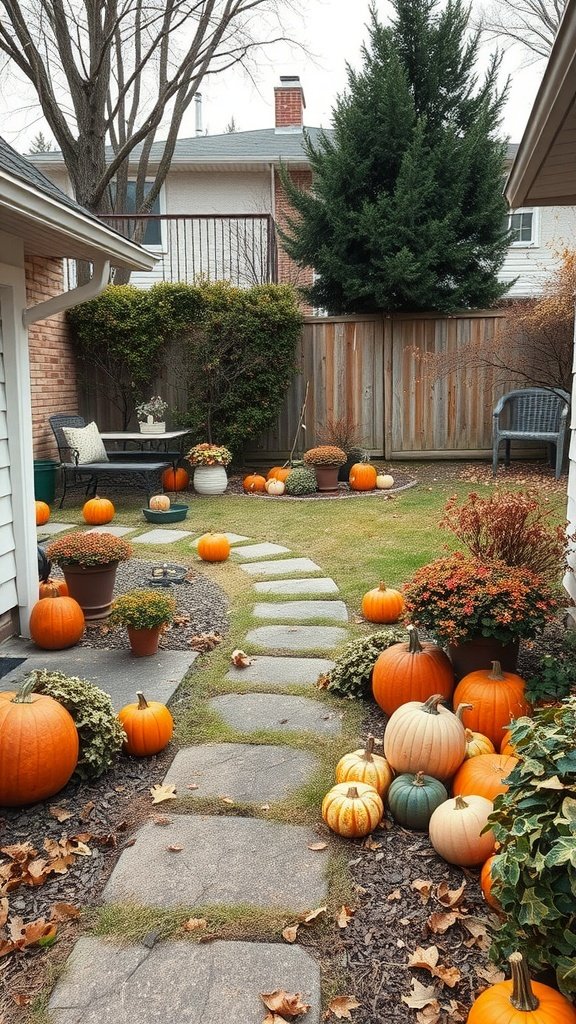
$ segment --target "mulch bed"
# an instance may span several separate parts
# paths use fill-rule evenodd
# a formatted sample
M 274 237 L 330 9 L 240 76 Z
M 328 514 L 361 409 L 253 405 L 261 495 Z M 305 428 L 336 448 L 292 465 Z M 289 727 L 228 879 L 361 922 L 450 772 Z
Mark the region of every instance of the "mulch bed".
M 417 485 L 417 480 L 413 475 L 404 470 L 396 470 L 393 466 L 391 473 L 394 479 L 394 486 L 386 490 L 353 491 L 346 482 L 340 482 L 337 491 L 331 492 L 316 492 L 302 496 L 284 494 L 279 496 L 271 496 L 265 493 L 256 492 L 246 495 L 242 488 L 243 475 L 234 475 L 229 478 L 228 487 L 223 497 L 243 495 L 250 498 L 279 501 L 331 500 L 349 498 L 359 498 L 368 496 L 375 497 L 380 497 L 384 500 L 391 498 L 396 494 Z

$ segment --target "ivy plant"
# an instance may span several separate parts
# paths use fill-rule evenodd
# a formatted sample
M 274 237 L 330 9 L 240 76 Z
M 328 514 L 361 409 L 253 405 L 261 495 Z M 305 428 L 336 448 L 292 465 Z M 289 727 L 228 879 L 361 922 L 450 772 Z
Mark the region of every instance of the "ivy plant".
M 347 644 L 342 653 L 337 659 L 334 666 L 326 676 L 328 689 L 338 696 L 350 698 L 368 698 L 371 694 L 371 680 L 373 667 L 380 653 L 396 643 L 406 641 L 407 637 L 406 629 L 402 627 L 391 627 L 368 635 Z
M 576 993 L 576 703 L 574 696 L 560 705 L 539 710 L 533 719 L 522 717 L 512 725 L 511 738 L 520 760 L 508 779 L 508 791 L 497 798 L 489 823 L 501 847 L 493 869 L 494 895 L 502 905 L 505 918 L 493 936 L 492 954 L 501 962 L 520 947 L 533 970 L 540 971 L 551 968 L 555 971 L 558 987 L 569 997 Z

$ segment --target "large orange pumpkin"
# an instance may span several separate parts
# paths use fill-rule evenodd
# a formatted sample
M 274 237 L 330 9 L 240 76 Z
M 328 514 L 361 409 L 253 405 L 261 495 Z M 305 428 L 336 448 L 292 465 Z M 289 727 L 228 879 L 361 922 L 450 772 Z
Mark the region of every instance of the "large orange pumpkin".
M 29 678 L 17 693 L 6 693 L 0 704 L 0 806 L 19 806 L 37 802 L 55 794 L 68 782 L 77 764 L 79 749 L 78 733 L 72 717 L 64 707 L 51 697 L 33 693 L 34 678 Z
M 127 737 L 123 747 L 126 753 L 138 756 L 151 756 L 163 750 L 170 741 L 173 733 L 173 718 L 167 707 L 159 702 L 147 701 L 142 692 L 137 692 L 138 703 L 131 703 L 122 708 L 118 715 Z
M 68 596 L 69 592 L 68 587 L 64 579 L 49 577 L 45 580 L 41 580 L 39 584 L 39 600 L 49 597 L 58 596 Z M 56 589 L 56 595 L 54 592 Z
M 379 586 L 367 592 L 362 598 L 361 609 L 363 617 L 371 622 L 389 624 L 397 622 L 404 610 L 405 606 L 404 599 L 401 593 L 397 590 L 387 587 L 383 581 Z
M 190 474 L 182 467 L 170 468 L 165 469 L 162 475 L 162 486 L 165 491 L 175 492 L 187 490 L 190 480 Z
M 421 643 L 416 627 L 408 626 L 409 640 L 393 645 L 381 653 L 375 663 L 372 675 L 372 684 L 374 699 L 389 716 L 403 704 L 412 701 L 423 701 L 435 694 L 440 694 L 447 700 L 451 697 L 454 686 L 454 674 L 451 663 L 445 653 L 434 643 Z
M 501 911 L 501 905 L 492 892 L 493 884 L 493 878 L 492 869 L 494 864 L 497 859 L 498 854 L 492 854 L 486 861 L 482 867 L 480 877 L 480 883 L 485 900 L 487 904 L 497 911 Z
M 257 474 L 248 474 L 243 480 L 243 489 L 245 493 L 264 493 L 266 489 L 266 479 L 264 476 Z
M 373 831 L 382 819 L 383 811 L 383 803 L 375 788 L 365 783 L 359 782 L 350 783 L 346 782 L 333 786 L 325 796 L 322 806 L 322 817 L 333 832 L 348 838 L 357 838 L 362 837 Z
M 459 717 L 440 704 L 443 698 L 441 694 L 434 694 L 423 703 L 414 701 L 405 703 L 392 714 L 386 727 L 384 738 L 384 756 L 393 769 L 401 774 L 422 772 L 440 780 L 447 779 L 453 775 L 464 759 L 466 744 L 464 727 Z
M 197 548 L 200 558 L 206 561 L 213 562 L 219 562 L 224 561 L 229 557 L 230 551 L 230 544 L 225 535 L 217 533 L 205 533 L 198 541 Z
M 495 754 L 482 754 L 464 761 L 454 777 L 453 784 L 453 792 L 465 796 L 473 794 L 483 796 L 493 802 L 498 794 L 505 793 L 509 787 L 503 782 L 518 763 L 517 758 Z
M 467 1024 L 576 1024 L 576 1010 L 565 996 L 546 984 L 531 981 L 527 968 L 522 956 L 518 951 L 509 956 L 512 974 L 511 980 L 499 982 L 482 992 L 473 1003 L 467 1019 Z
M 523 678 L 514 673 L 503 672 L 498 661 L 493 661 L 491 670 L 477 670 L 463 677 L 458 684 L 454 693 L 454 703 L 463 702 L 472 706 L 464 712 L 463 720 L 466 727 L 486 735 L 498 749 L 505 730 L 513 718 L 530 714 L 532 709 L 525 697 L 525 684 Z
M 48 504 L 43 501 L 35 500 L 35 509 L 36 525 L 39 526 L 46 524 L 50 517 L 50 508 Z
M 71 597 L 59 595 L 58 590 L 54 587 L 51 594 L 47 594 L 33 606 L 29 622 L 30 635 L 35 644 L 42 649 L 51 650 L 59 650 L 72 646 L 78 642 L 83 634 L 85 626 L 85 620 L 83 612 L 78 602 Z
M 108 523 L 114 518 L 115 510 L 113 503 L 108 499 L 96 496 L 88 500 L 83 507 L 82 512 L 85 522 L 91 525 L 103 525 Z
M 280 467 L 276 466 L 271 469 L 267 474 L 266 479 L 268 480 L 273 479 L 277 479 L 284 483 L 290 474 L 292 470 L 291 466 Z
M 352 465 L 349 475 L 349 480 L 350 488 L 355 491 L 366 491 L 376 489 L 377 471 L 375 467 L 365 461 Z
M 345 755 L 341 758 L 336 767 L 335 775 L 337 783 L 352 782 L 362 782 L 374 787 L 382 799 L 384 799 L 394 777 L 394 773 L 384 757 L 373 753 L 374 743 L 374 736 L 369 736 L 365 749 L 360 749 Z
M 479 795 L 472 795 L 465 798 L 458 794 L 454 799 L 442 803 L 432 814 L 429 825 L 430 841 L 435 851 L 449 863 L 465 867 L 470 867 L 482 864 L 492 852 L 494 847 L 494 836 L 491 830 L 482 834 L 493 808 L 492 802 Z

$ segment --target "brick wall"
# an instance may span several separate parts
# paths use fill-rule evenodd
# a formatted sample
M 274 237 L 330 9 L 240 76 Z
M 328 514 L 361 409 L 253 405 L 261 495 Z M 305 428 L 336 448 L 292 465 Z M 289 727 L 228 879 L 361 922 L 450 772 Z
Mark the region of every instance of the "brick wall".
M 304 93 L 297 77 L 280 77 L 281 84 L 274 89 L 275 100 L 275 128 L 298 127 L 303 126 L 303 113 L 305 106 Z
M 76 365 L 64 313 L 29 326 L 29 337 L 34 453 L 34 458 L 57 458 L 57 450 L 48 421 L 49 416 L 58 412 L 78 413 L 78 403 Z M 42 257 L 31 257 L 25 261 L 28 305 L 42 301 L 64 290 L 62 260 Z
M 282 246 L 282 241 L 278 237 L 278 282 L 283 283 L 289 283 L 296 287 L 304 287 L 312 284 L 313 278 L 313 268 L 302 268 L 296 265 L 284 250 Z M 286 216 L 295 214 L 287 197 L 278 173 L 276 170 L 275 175 L 275 219 L 278 226 L 283 229 L 286 224 Z M 290 171 L 290 176 L 297 186 L 302 189 L 309 190 L 312 185 L 312 172 L 308 170 L 294 171 Z M 303 305 L 304 314 L 308 314 L 312 311 L 309 306 Z

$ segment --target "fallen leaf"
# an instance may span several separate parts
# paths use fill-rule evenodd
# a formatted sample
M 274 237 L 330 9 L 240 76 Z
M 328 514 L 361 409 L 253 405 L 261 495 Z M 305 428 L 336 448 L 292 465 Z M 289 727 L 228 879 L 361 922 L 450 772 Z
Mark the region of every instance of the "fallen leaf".
M 347 927 L 354 914 L 354 910 L 349 907 L 343 904 L 340 910 L 337 915 L 336 920 L 339 928 L 343 929 Z
M 20 1007 L 29 1005 L 32 1000 L 32 996 L 25 993 L 19 993 L 12 993 L 11 997 L 13 1001 L 16 1005 Z
M 327 849 L 328 843 L 319 841 L 314 843 L 308 844 L 308 849 L 312 851 L 321 851 Z
M 443 934 L 459 920 L 462 916 L 458 911 L 448 911 L 446 912 L 435 912 L 431 914 L 427 921 L 427 926 L 430 931 L 436 934 Z
M 155 804 L 171 799 L 176 799 L 176 788 L 175 784 L 167 783 L 169 784 L 155 784 L 150 790 L 152 797 L 152 803 Z
M 421 1009 L 436 1000 L 436 990 L 434 986 L 426 986 L 422 984 L 416 979 L 412 977 L 411 982 L 412 989 L 410 995 L 401 995 L 401 1000 L 409 1007 L 415 1009 Z
M 172 820 L 169 816 L 159 816 L 161 815 L 153 817 L 153 823 L 159 826 L 166 826 L 170 824 Z
M 322 673 L 324 674 L 320 674 L 315 684 L 317 688 L 321 689 L 325 689 L 329 688 L 330 678 L 328 674 Z
M 299 924 L 294 925 L 288 926 L 282 931 L 282 936 L 286 942 L 291 943 L 296 942 Z
M 354 997 L 343 995 L 345 996 L 338 996 L 333 998 L 328 1005 L 328 1009 L 337 1019 L 351 1019 L 351 1015 L 350 1010 L 357 1008 L 361 1005 Z
M 306 1013 L 310 1009 L 310 1005 L 302 1002 L 301 993 L 289 993 L 285 990 L 275 990 L 274 992 L 268 993 L 260 993 L 260 997 L 267 1009 L 282 1016 L 296 1017 Z
M 73 812 L 67 810 L 63 808 L 56 806 L 49 806 L 49 812 L 51 816 L 61 823 L 73 817 Z
M 263 1024 L 289 1024 L 285 1017 L 283 1017 L 276 1013 L 272 1012 L 268 1012 L 264 1019 Z
M 437 999 L 435 999 L 423 1008 L 417 1011 L 416 1018 L 418 1024 L 438 1024 L 441 1018 L 441 1006 Z
M 439 950 L 435 945 L 425 949 L 421 947 L 417 947 L 410 955 L 408 962 L 408 967 L 416 967 L 426 969 L 434 973 L 435 968 L 439 958 Z
M 493 964 L 489 963 L 484 967 L 476 966 L 475 971 L 476 975 L 490 984 L 490 985 L 498 983 L 505 980 L 505 974 Z
M 469 916 L 461 917 L 461 922 L 464 928 L 468 931 L 472 938 L 471 940 L 465 940 L 464 944 L 469 946 L 476 945 L 482 949 L 488 948 L 489 942 L 486 923 L 477 917 Z
M 363 845 L 364 848 L 369 850 L 374 851 L 381 849 L 383 843 L 374 841 L 369 835 L 364 842 Z
M 190 623 L 191 619 L 190 615 L 185 613 L 181 613 L 174 616 L 172 620 L 172 625 L 177 627 L 186 625 Z
M 50 919 L 51 921 L 62 922 L 66 920 L 79 917 L 81 912 L 80 909 L 71 904 L 63 902 L 59 902 L 54 904 L 51 910 Z
M 438 885 L 434 894 L 436 899 L 445 907 L 452 907 L 457 905 L 460 901 L 466 887 L 466 881 L 463 881 L 462 885 L 458 888 L 453 890 L 449 888 L 448 882 L 442 882 Z
M 410 919 L 405 917 L 401 919 L 400 919 L 399 923 L 404 926 L 409 925 L 410 923 Z
M 327 906 L 322 906 L 308 913 L 303 919 L 303 923 L 307 924 L 313 921 L 319 916 L 327 911 Z
M 457 967 L 446 967 L 440 963 L 436 969 L 435 974 L 444 984 L 451 988 L 453 988 L 460 981 L 462 976 L 461 973 Z
M 387 901 L 391 901 L 400 900 L 401 898 L 401 893 L 399 889 L 394 889 L 386 898 Z
M 89 801 L 84 804 L 80 813 L 80 817 L 81 821 L 86 822 L 89 818 L 95 806 L 94 801 Z
M 3 927 L 6 922 L 8 918 L 9 908 L 9 904 L 8 899 L 4 897 L 5 898 L 0 899 L 0 927 Z
M 227 804 L 230 805 L 234 805 L 234 800 L 231 798 L 227 796 L 220 796 L 219 798 L 222 802 Z
M 239 649 L 235 649 L 232 653 L 231 660 L 234 666 L 238 668 L 245 668 L 249 667 L 252 663 L 251 659 L 243 650 Z
M 222 642 L 223 637 L 217 633 L 212 632 L 193 636 L 189 641 L 189 645 L 195 650 L 201 652 L 205 652 L 209 651 Z
M 166 847 L 167 851 L 172 852 L 182 852 L 184 848 L 180 845 L 176 844 L 172 844 Z
M 270 805 L 268 804 L 262 804 L 264 805 L 260 805 L 260 809 L 266 811 L 270 810 Z
M 189 932 L 198 930 L 203 929 L 207 927 L 207 920 L 204 918 L 189 918 L 183 925 L 184 930 Z
M 449 1017 L 451 1024 L 464 1024 L 468 1019 L 469 1009 L 460 1001 L 451 999 L 449 1005 Z
M 190 784 L 188 784 L 186 788 L 192 791 L 199 789 L 199 785 L 194 783 Z
M 431 880 L 417 879 L 411 883 L 411 887 L 417 891 L 418 891 L 423 903 L 427 903 L 429 901 L 433 888 L 433 884 Z

